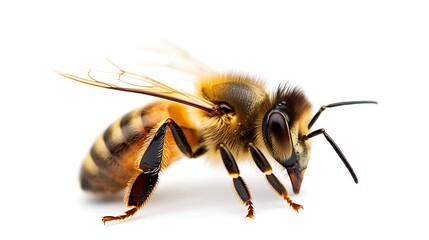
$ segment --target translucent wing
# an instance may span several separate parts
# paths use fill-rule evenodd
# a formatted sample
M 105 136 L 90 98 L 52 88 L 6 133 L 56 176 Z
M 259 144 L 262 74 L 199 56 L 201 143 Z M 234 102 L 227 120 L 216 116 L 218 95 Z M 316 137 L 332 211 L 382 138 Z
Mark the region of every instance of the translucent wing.
M 215 104 L 205 99 L 179 90 L 175 87 L 172 87 L 154 79 L 145 74 L 128 71 L 120 67 L 108 59 L 105 60 L 109 63 L 108 68 L 98 69 L 86 69 L 79 74 L 72 74 L 61 72 L 59 74 L 70 79 L 87 84 L 104 88 L 143 94 L 157 97 L 188 105 L 209 112 L 215 111 Z M 145 70 L 152 68 L 160 68 L 157 70 L 174 72 L 185 74 L 192 76 L 200 76 L 212 71 L 211 70 L 195 60 L 188 54 L 184 51 L 172 45 L 167 45 L 171 48 L 156 48 L 149 49 L 158 57 L 158 61 L 147 62 L 139 61 L 139 65 Z
M 158 44 L 143 45 L 140 49 L 142 51 L 136 51 L 135 54 L 137 54 L 136 59 L 139 59 L 138 62 L 146 67 L 150 67 L 162 69 L 163 72 L 168 71 L 178 73 L 185 73 L 190 75 L 199 76 L 212 72 L 212 70 L 193 56 L 186 51 L 170 42 L 162 41 L 158 41 L 157 40 Z

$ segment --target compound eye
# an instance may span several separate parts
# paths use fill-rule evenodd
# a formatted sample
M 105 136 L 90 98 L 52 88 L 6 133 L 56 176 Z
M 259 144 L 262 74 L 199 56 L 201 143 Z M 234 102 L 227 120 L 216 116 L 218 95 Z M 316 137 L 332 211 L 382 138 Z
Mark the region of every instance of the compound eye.
M 270 115 L 268 122 L 268 128 L 270 131 L 272 140 L 278 144 L 278 145 L 283 146 L 287 145 L 290 141 L 289 136 L 289 130 L 287 122 L 284 115 L 280 113 L 276 112 Z
M 265 143 L 275 159 L 286 161 L 291 156 L 292 152 L 292 144 L 291 140 L 289 127 L 288 122 L 289 119 L 287 115 L 279 110 L 273 109 L 266 115 L 264 123 L 263 134 L 264 139 Z

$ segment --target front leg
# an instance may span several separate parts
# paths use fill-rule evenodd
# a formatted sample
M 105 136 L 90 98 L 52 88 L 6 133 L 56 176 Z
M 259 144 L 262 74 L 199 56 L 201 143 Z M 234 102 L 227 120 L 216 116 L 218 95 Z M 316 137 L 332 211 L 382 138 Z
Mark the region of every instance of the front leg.
M 262 153 L 253 143 L 249 143 L 248 146 L 255 163 L 261 171 L 265 174 L 266 178 L 269 183 L 273 188 L 294 210 L 298 212 L 301 209 L 303 209 L 303 206 L 293 202 L 290 198 L 286 189 L 283 185 L 272 172 L 272 168 L 271 166 L 265 157 Z
M 176 143 L 182 153 L 189 157 L 194 157 L 198 154 L 202 153 L 206 148 L 201 148 L 197 149 L 196 153 L 193 153 L 189 144 L 181 128 L 171 119 L 167 119 L 158 129 L 144 153 L 138 167 L 141 173 L 134 179 L 129 182 L 125 192 L 125 203 L 129 210 L 118 216 L 104 216 L 102 219 L 103 223 L 116 220 L 123 220 L 133 215 L 145 204 L 152 193 L 158 181 L 159 173 L 163 158 L 163 152 L 167 127 L 169 127 Z

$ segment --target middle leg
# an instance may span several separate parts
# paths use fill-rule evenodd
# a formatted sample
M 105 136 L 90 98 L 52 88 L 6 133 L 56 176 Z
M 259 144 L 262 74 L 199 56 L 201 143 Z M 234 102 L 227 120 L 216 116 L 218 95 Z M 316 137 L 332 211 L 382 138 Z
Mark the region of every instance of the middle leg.
M 233 181 L 234 187 L 238 195 L 242 201 L 244 205 L 248 208 L 248 212 L 246 216 L 246 218 L 254 219 L 254 211 L 253 204 L 251 200 L 251 196 L 246 184 L 245 184 L 244 180 L 240 177 L 240 173 L 236 162 L 233 156 L 229 150 L 225 145 L 221 144 L 219 146 L 219 150 L 221 154 L 222 159 L 227 170 L 230 175 L 233 179 Z

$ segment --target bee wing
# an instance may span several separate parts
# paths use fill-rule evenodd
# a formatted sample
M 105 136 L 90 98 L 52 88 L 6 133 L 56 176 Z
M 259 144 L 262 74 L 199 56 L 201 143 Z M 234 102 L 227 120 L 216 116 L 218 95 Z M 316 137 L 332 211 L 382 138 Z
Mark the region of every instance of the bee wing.
M 127 72 L 108 60 L 111 64 L 115 67 L 116 71 L 112 71 L 89 69 L 86 72 L 86 76 L 81 76 L 60 72 L 59 74 L 70 79 L 83 83 L 104 88 L 137 93 L 148 95 L 173 101 L 195 107 L 208 112 L 212 112 L 215 106 L 212 102 L 200 97 L 186 93 L 171 87 L 147 76 L 139 73 L 135 73 Z
M 211 69 L 186 51 L 178 46 L 170 42 L 159 40 L 156 45 L 155 43 L 148 44 L 144 44 L 138 49 L 141 51 L 132 51 L 139 55 L 135 59 L 138 59 L 139 64 L 144 65 L 147 69 L 148 67 L 159 68 L 162 72 L 169 71 L 174 71 L 175 73 L 179 73 L 197 76 L 201 76 L 202 74 L 206 74 L 213 70 Z

